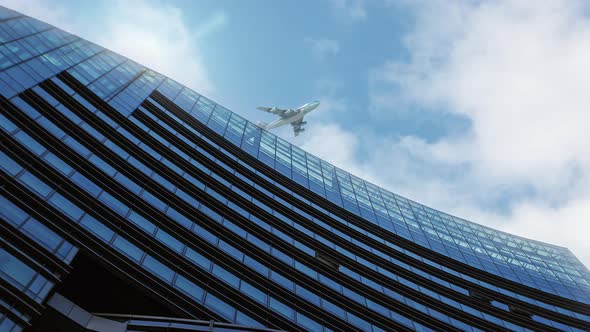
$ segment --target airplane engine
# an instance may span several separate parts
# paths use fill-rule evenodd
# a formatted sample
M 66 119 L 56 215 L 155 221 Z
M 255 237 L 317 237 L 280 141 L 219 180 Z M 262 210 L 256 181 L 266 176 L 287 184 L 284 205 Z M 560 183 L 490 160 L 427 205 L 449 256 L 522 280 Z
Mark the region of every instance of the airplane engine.
M 300 125 L 302 126 L 308 123 L 306 122 L 308 121 L 302 121 Z

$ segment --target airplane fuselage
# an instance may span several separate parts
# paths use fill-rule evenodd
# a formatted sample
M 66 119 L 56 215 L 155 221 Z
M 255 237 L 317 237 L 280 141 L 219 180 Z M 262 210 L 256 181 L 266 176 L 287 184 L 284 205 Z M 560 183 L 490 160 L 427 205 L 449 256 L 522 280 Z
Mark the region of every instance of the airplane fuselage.
M 265 129 L 271 129 L 302 120 L 304 116 L 312 111 L 319 106 L 319 102 L 315 101 L 317 102 L 312 102 L 305 104 L 298 108 L 294 110 L 289 110 L 280 118 L 272 122 L 265 127 Z

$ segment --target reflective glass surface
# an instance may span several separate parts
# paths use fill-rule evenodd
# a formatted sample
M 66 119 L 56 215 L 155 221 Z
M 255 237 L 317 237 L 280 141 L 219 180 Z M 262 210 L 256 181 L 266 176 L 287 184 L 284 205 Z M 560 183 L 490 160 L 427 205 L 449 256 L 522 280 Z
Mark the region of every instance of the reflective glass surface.
M 590 272 L 568 249 L 501 232 L 445 213 L 400 196 L 357 177 L 289 143 L 201 95 L 129 59 L 46 24 L 0 7 L 0 94 L 13 105 L 17 114 L 0 113 L 0 132 L 38 161 L 32 165 L 13 157 L 16 152 L 0 151 L 0 169 L 6 178 L 18 184 L 106 246 L 176 290 L 230 322 L 263 327 L 264 322 L 245 314 L 221 293 L 210 288 L 210 281 L 223 286 L 254 304 L 310 331 L 326 330 L 324 318 L 316 317 L 276 294 L 288 294 L 299 306 L 315 305 L 325 317 L 335 319 L 361 330 L 381 331 L 391 321 L 409 329 L 430 330 L 413 318 L 420 313 L 457 329 L 477 331 L 459 313 L 512 330 L 526 331 L 524 327 L 502 317 L 513 309 L 501 301 L 491 301 L 492 309 L 469 305 L 472 284 L 571 318 L 590 322 L 590 316 L 536 300 L 440 264 L 381 235 L 394 234 L 460 263 L 539 290 L 583 303 L 590 303 Z M 67 264 L 79 250 L 40 220 L 23 210 L 8 195 L 0 196 L 0 218 Z M 0 277 L 40 303 L 53 284 L 37 271 L 8 251 L 1 251 Z M 264 173 L 196 128 L 196 122 L 224 138 L 237 151 L 246 153 L 307 190 L 359 217 L 353 221 L 300 195 Z M 55 75 L 65 72 L 116 111 L 110 115 L 85 94 Z M 94 213 L 92 204 L 78 201 L 62 191 L 68 185 L 108 213 L 108 217 Z M 530 316 L 531 321 L 564 330 L 580 330 L 553 320 L 547 314 Z M 107 219 L 122 221 L 153 243 L 143 245 Z M 401 258 L 408 257 L 453 277 L 454 283 L 440 278 Z M 196 272 L 210 280 L 198 280 L 175 262 L 191 262 Z M 317 248 L 328 248 L 342 257 L 340 262 L 324 258 Z M 185 113 L 174 113 L 155 97 L 161 94 Z M 13 120 L 11 116 L 29 121 L 40 128 L 35 132 Z M 175 261 L 154 253 L 153 245 L 164 248 Z M 313 287 L 283 271 L 299 272 Z M 224 162 L 201 142 L 236 163 Z M 29 92 L 39 96 L 44 104 L 30 103 Z M 227 174 L 251 187 L 246 189 L 227 179 Z M 40 82 L 48 80 L 59 88 L 53 92 Z M 100 177 L 85 172 L 90 164 L 99 171 Z M 38 170 L 39 166 L 56 173 L 50 178 Z M 61 152 L 48 144 L 44 138 L 59 145 Z M 0 315 L 0 324 L 15 323 Z

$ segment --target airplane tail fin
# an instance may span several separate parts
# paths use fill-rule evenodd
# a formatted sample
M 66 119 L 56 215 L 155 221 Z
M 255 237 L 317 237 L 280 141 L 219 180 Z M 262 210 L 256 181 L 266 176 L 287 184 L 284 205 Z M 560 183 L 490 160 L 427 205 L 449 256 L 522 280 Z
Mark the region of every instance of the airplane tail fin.
M 263 129 L 266 128 L 267 124 L 268 125 L 267 123 L 262 121 L 259 121 L 255 124 L 258 126 Z
M 267 112 L 271 110 L 273 108 L 267 107 L 259 106 L 255 108 L 262 111 L 266 111 Z

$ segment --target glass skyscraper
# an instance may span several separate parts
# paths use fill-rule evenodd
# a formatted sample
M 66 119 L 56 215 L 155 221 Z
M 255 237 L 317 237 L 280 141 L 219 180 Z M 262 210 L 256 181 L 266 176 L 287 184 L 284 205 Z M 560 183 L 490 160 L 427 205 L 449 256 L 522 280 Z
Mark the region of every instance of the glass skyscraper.
M 508 234 L 445 213 L 400 196 L 354 176 L 264 130 L 213 101 L 138 63 L 45 23 L 0 6 L 0 293 L 0 331 L 234 331 L 509 331 L 590 331 L 590 272 L 568 249 Z

